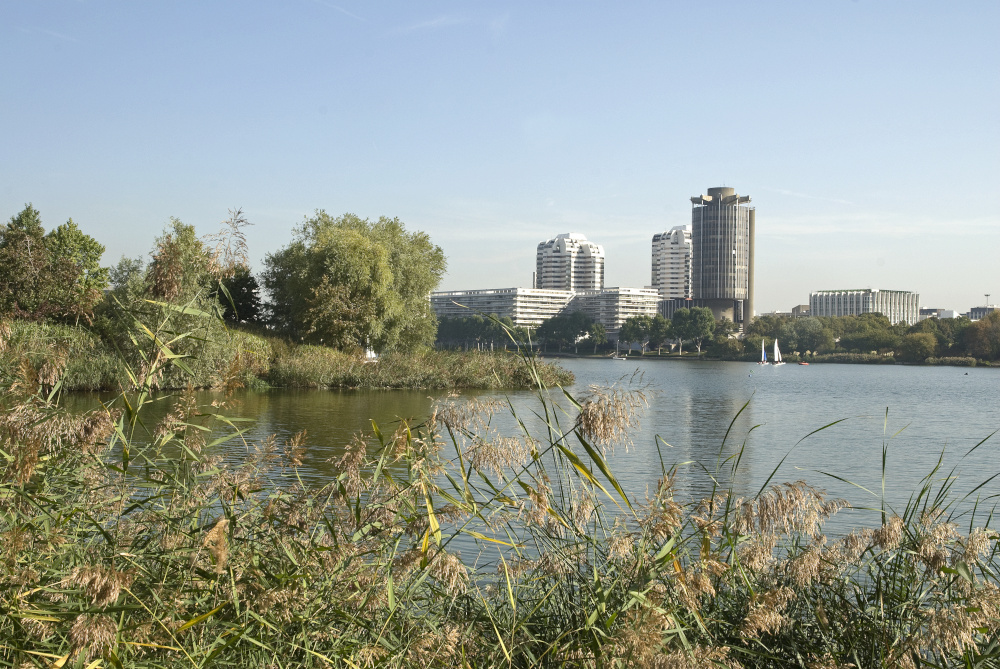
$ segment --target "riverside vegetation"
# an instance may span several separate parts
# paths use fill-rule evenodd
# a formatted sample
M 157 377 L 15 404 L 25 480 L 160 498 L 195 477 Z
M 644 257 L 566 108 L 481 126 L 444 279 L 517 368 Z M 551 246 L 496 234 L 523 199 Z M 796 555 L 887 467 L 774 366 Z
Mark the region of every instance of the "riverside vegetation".
M 397 219 L 382 218 L 373 222 L 348 214 L 334 219 L 321 210 L 295 230 L 290 245 L 266 257 L 264 279 L 273 301 L 262 304 L 256 280 L 249 269 L 242 211 L 232 211 L 218 234 L 199 239 L 193 227 L 172 219 L 154 245 L 149 262 L 124 258 L 112 269 L 98 267 L 104 247 L 70 221 L 46 234 L 38 211 L 29 205 L 0 228 L 0 370 L 11 376 L 32 368 L 42 386 L 53 387 L 57 379 L 63 390 L 115 390 L 135 387 L 160 354 L 143 333 L 160 332 L 170 346 L 173 364 L 159 367 L 151 382 L 153 388 L 230 387 L 389 388 L 521 388 L 533 382 L 515 357 L 505 353 L 432 351 L 437 322 L 425 296 L 436 287 L 446 266 L 443 254 L 424 233 L 408 232 Z M 543 366 L 539 372 L 547 383 L 567 383 L 572 376 L 558 367 Z M 366 348 L 381 353 L 378 364 L 364 364 Z
M 60 410 L 32 372 L 4 376 L 0 422 L 0 665 L 12 667 L 455 667 L 1000 667 L 998 537 L 988 526 L 991 513 L 951 495 L 953 473 L 931 471 L 904 509 L 875 504 L 868 524 L 841 538 L 825 538 L 822 523 L 847 505 L 802 482 L 766 485 L 754 496 L 739 499 L 720 487 L 705 500 L 678 499 L 672 485 L 680 464 L 664 463 L 659 484 L 642 500 L 629 497 L 614 478 L 612 453 L 628 447 L 628 434 L 647 400 L 642 388 L 596 388 L 576 399 L 546 385 L 530 357 L 521 361 L 537 388 L 539 432 L 517 419 L 515 433 L 498 433 L 495 417 L 513 408 L 502 402 L 445 400 L 423 424 L 401 424 L 357 438 L 336 462 L 336 475 L 323 487 L 304 487 L 296 473 L 309 454 L 307 435 L 247 444 L 244 462 L 223 462 L 215 452 L 222 439 L 243 440 L 239 422 L 226 418 L 225 402 L 198 407 L 192 392 L 157 397 L 152 383 L 182 360 L 172 351 L 169 317 L 160 329 L 134 331 L 157 350 L 146 367 L 133 371 L 136 388 L 98 410 L 75 417 Z M 153 401 L 173 401 L 171 414 L 141 439 L 143 410 Z M 741 449 L 718 466 L 737 469 Z

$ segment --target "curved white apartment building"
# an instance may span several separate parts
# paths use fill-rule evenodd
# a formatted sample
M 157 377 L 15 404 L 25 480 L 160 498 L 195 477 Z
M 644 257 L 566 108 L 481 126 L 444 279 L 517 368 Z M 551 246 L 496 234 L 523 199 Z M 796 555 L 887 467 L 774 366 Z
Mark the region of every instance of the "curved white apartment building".
M 603 247 L 587 240 L 584 235 L 577 233 L 565 233 L 538 244 L 536 258 L 536 273 L 534 285 L 535 289 L 574 291 L 591 290 L 601 290 L 604 286 L 604 271 L 605 259 Z
M 691 298 L 691 262 L 692 252 L 691 229 L 686 225 L 672 227 L 669 231 L 656 234 L 652 239 L 652 261 L 651 284 L 657 291 L 661 299 L 682 299 Z

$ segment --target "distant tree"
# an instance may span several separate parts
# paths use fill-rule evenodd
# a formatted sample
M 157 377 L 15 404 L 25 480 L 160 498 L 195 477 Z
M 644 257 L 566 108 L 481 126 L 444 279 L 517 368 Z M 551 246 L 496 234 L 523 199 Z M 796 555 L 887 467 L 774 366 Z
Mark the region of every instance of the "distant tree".
M 648 343 L 652 324 L 651 317 L 644 315 L 628 317 L 623 323 L 619 331 L 619 340 L 624 343 L 630 346 L 636 343 L 640 344 L 641 352 L 644 352 Z
M 693 307 L 689 309 L 682 308 L 675 311 L 672 318 L 672 335 L 677 338 L 682 350 L 683 341 L 695 342 L 700 356 L 702 341 L 712 335 L 716 323 L 711 309 L 704 307 Z
M 556 344 L 559 351 L 564 346 L 576 345 L 579 340 L 588 334 L 592 320 L 585 312 L 577 311 L 569 314 L 558 315 L 543 322 L 538 328 L 537 332 L 539 337 L 545 340 L 546 344 L 551 343 Z
M 434 343 L 438 322 L 426 297 L 437 287 L 445 268 L 444 254 L 423 232 L 408 232 L 398 219 L 381 218 L 374 222 L 349 214 L 334 218 L 321 210 L 296 229 L 290 245 L 266 257 L 263 283 L 269 295 L 273 322 L 279 328 L 304 340 L 340 348 L 371 347 L 377 350 L 409 350 Z
M 0 310 L 22 318 L 78 321 L 82 318 L 89 321 L 94 307 L 101 298 L 108 281 L 108 270 L 99 266 L 104 247 L 91 237 L 83 233 L 72 220 L 45 234 L 39 212 L 29 204 L 0 229 Z
M 921 362 L 934 355 L 937 348 L 937 339 L 933 334 L 925 332 L 905 334 L 901 339 L 898 351 L 898 355 L 903 361 L 914 362 Z
M 651 318 L 648 335 L 649 347 L 659 350 L 667 341 L 671 335 L 671 322 L 665 319 L 662 315 L 658 314 Z
M 588 336 L 594 347 L 594 353 L 596 354 L 598 347 L 607 343 L 608 340 L 606 330 L 603 324 L 596 322 L 591 324 L 588 330 Z
M 225 290 L 220 288 L 218 298 L 222 308 L 225 320 L 232 323 L 252 324 L 260 322 L 262 315 L 259 286 L 257 280 L 249 269 L 243 265 L 234 269 L 231 276 L 221 279 L 220 284 Z
M 984 318 L 972 323 L 963 330 L 965 348 L 968 354 L 977 358 L 990 361 L 1000 359 L 1000 312 L 995 311 L 987 314 Z

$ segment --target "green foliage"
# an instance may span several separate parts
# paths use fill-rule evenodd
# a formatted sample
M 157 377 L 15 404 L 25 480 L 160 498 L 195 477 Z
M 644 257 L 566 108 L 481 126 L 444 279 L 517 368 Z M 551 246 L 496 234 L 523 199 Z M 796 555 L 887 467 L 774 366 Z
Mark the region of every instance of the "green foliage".
M 576 346 L 579 341 L 588 335 L 593 322 L 592 318 L 582 311 L 577 311 L 567 314 L 563 314 L 550 318 L 542 323 L 536 330 L 537 337 L 547 345 L 555 344 L 561 352 L 563 346 Z
M 973 357 L 991 361 L 1000 359 L 1000 312 L 995 311 L 989 313 L 980 320 L 969 324 L 963 331 L 963 341 L 965 350 Z
M 899 346 L 899 357 L 902 361 L 911 362 L 921 362 L 934 355 L 937 347 L 937 338 L 932 334 L 925 332 L 918 332 L 908 334 L 903 336 Z
M 306 434 L 249 444 L 222 404 L 199 408 L 192 392 L 154 399 L 149 380 L 177 362 L 163 330 L 140 333 L 161 346 L 139 389 L 84 415 L 70 416 L 39 396 L 29 376 L 5 376 L 0 387 L 0 612 L 0 662 L 3 666 L 252 667 L 746 667 L 998 667 L 997 599 L 1000 553 L 989 510 L 962 508 L 950 489 L 955 477 L 935 467 L 902 510 L 877 497 L 851 515 L 868 522 L 848 535 L 826 537 L 823 523 L 847 505 L 802 482 L 773 485 L 745 498 L 717 485 L 724 478 L 735 479 L 741 456 L 694 465 L 711 485 L 704 499 L 684 499 L 675 483 L 679 465 L 662 466 L 660 482 L 642 501 L 631 499 L 616 479 L 609 455 L 647 399 L 638 390 L 616 386 L 575 398 L 539 386 L 532 427 L 504 402 L 439 402 L 432 420 L 357 439 L 342 455 L 330 480 L 309 487 L 298 471 L 309 452 Z M 147 407 L 154 401 L 172 401 L 172 409 L 147 439 L 139 439 Z M 217 457 L 213 436 L 236 443 L 241 460 Z M 532 360 L 520 363 L 527 377 L 542 378 Z M 459 544 L 473 548 L 463 560 Z
M 695 343 L 700 355 L 702 342 L 706 338 L 711 337 L 716 325 L 711 309 L 705 307 L 677 308 L 672 317 L 671 333 L 678 340 L 682 350 L 684 341 L 690 341 Z
M 108 280 L 108 271 L 98 265 L 105 248 L 80 230 L 72 220 L 45 234 L 39 212 L 29 204 L 0 229 L 0 313 L 37 320 L 51 319 L 65 321 L 89 320 L 93 309 L 101 297 Z
M 484 348 L 489 350 L 515 348 L 528 345 L 531 334 L 528 329 L 516 326 L 510 317 L 497 318 L 494 313 L 485 317 L 477 313 L 464 318 L 441 318 L 438 323 L 436 344 L 441 347 L 450 348 Z
M 590 325 L 587 334 L 588 339 L 590 340 L 594 347 L 594 353 L 596 354 L 598 347 L 607 344 L 608 340 L 606 329 L 603 324 L 596 322 Z
M 434 342 L 437 323 L 426 297 L 438 284 L 445 268 L 444 254 L 423 232 L 408 233 L 398 219 L 381 218 L 374 223 L 349 213 L 334 219 L 321 210 L 297 229 L 290 245 L 267 256 L 263 282 L 270 296 L 273 323 L 282 330 L 302 340 L 343 349 L 371 347 L 378 351 L 414 349 Z
M 643 352 L 649 341 L 650 333 L 652 325 L 652 320 L 651 316 L 641 315 L 627 318 L 623 323 L 619 330 L 618 338 L 620 342 L 629 345 L 639 343 Z
M 221 287 L 218 291 L 218 299 L 222 307 L 224 319 L 229 323 L 238 324 L 259 324 L 262 319 L 262 308 L 257 280 L 247 267 L 239 266 L 233 270 L 232 276 L 225 277 L 220 281 Z

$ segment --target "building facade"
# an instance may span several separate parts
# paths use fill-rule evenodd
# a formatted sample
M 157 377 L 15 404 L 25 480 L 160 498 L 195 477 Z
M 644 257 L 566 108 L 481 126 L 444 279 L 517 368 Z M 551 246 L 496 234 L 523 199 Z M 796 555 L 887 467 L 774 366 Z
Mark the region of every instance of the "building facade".
M 573 291 L 588 290 L 601 290 L 604 286 L 605 259 L 603 247 L 587 240 L 584 235 L 577 233 L 565 233 L 538 244 L 536 255 L 536 271 L 534 285 L 536 289 Z
M 691 260 L 692 252 L 691 231 L 688 226 L 675 226 L 669 231 L 654 235 L 652 239 L 652 261 L 651 284 L 662 299 L 683 299 L 691 297 Z
M 869 313 L 880 313 L 885 316 L 894 324 L 901 322 L 913 325 L 920 319 L 919 294 L 908 291 L 863 289 L 859 290 L 826 290 L 810 293 L 810 316 L 838 316 L 859 315 Z
M 601 290 L 583 291 L 576 293 L 572 301 L 567 308 L 567 312 L 582 311 L 595 321 L 603 325 L 610 340 L 616 340 L 619 330 L 626 319 L 635 316 L 655 316 L 660 299 L 656 290 L 651 288 L 608 287 Z
M 563 312 L 575 295 L 569 291 L 516 288 L 492 289 L 457 291 L 446 291 L 431 293 L 430 297 L 431 307 L 439 318 L 466 318 L 478 313 L 489 315 L 493 314 L 499 317 L 510 317 L 517 326 L 536 327 L 546 320 Z
M 692 298 L 704 300 L 718 319 L 724 317 L 739 323 L 733 305 L 735 299 L 743 303 L 743 325 L 748 325 L 753 316 L 753 269 L 755 210 L 749 206 L 750 196 L 737 194 L 732 187 L 709 188 L 707 194 L 690 198 L 692 205 L 691 239 L 692 243 Z

